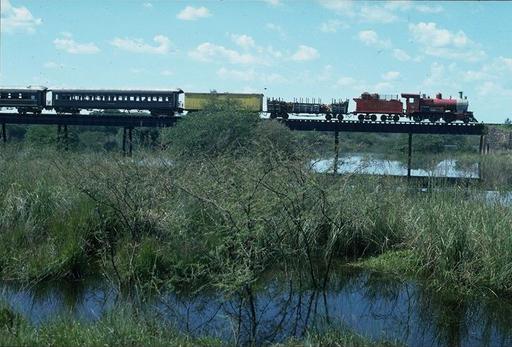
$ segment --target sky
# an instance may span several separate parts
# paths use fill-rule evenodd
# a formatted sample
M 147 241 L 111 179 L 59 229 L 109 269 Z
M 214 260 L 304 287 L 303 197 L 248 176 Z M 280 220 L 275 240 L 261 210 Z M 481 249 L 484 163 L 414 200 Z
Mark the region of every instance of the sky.
M 269 97 L 294 98 L 321 98 L 323 102 L 330 103 L 332 98 L 351 99 L 366 91 L 387 94 L 414 93 L 441 94 L 456 97 L 461 90 L 468 98 L 470 107 L 479 121 L 500 122 L 512 117 L 512 2 L 444 2 L 311 0 L 307 1 L 266 0 L 254 1 L 84 0 L 1 0 L 0 61 L 0 86 L 42 85 L 52 88 L 72 88 L 181 89 L 192 92 L 241 92 L 262 93 Z M 356 105 L 351 101 L 351 111 Z

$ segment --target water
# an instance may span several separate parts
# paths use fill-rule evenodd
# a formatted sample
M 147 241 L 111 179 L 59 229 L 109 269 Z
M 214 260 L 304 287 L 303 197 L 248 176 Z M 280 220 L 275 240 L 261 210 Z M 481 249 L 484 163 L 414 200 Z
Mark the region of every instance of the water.
M 407 176 L 407 168 L 405 164 L 399 161 L 382 159 L 371 156 L 365 156 L 354 154 L 340 157 L 338 163 L 338 173 L 343 174 L 350 174 L 354 173 L 361 174 L 377 175 L 398 176 Z M 436 164 L 432 169 L 411 169 L 411 175 L 419 177 L 437 177 L 460 178 L 479 178 L 478 165 L 476 163 L 468 168 L 462 169 L 457 167 L 457 161 L 453 159 L 445 159 Z M 313 168 L 316 172 L 327 173 L 333 173 L 334 159 L 324 159 L 312 162 Z
M 257 345 L 282 341 L 291 336 L 300 337 L 307 327 L 319 329 L 345 327 L 373 339 L 387 338 L 412 346 L 512 346 L 512 327 L 509 320 L 512 315 L 512 303 L 495 299 L 463 300 L 448 300 L 438 292 L 430 292 L 414 282 L 404 282 L 381 276 L 360 272 L 360 273 L 339 273 L 325 292 L 302 288 L 299 284 L 282 278 L 273 277 L 251 296 L 246 293 L 229 297 L 216 293 L 204 293 L 192 296 L 181 296 L 170 293 L 155 297 L 144 303 L 146 309 L 182 331 L 195 336 L 205 335 L 218 337 L 229 343 L 247 344 L 253 340 Z M 83 320 L 95 320 L 117 303 L 128 301 L 112 287 L 103 281 L 85 282 L 41 286 L 30 288 L 4 283 L 0 285 L 0 298 L 33 323 L 40 324 L 64 314 Z

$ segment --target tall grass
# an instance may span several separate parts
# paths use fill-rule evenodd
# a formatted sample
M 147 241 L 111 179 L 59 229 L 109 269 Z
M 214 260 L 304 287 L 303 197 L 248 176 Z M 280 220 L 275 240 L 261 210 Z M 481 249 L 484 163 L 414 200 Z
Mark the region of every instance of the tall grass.
M 508 207 L 472 198 L 476 194 L 460 189 L 441 189 L 422 194 L 410 190 L 407 185 L 380 178 L 317 175 L 308 168 L 309 158 L 299 152 L 279 151 L 266 142 L 260 151 L 250 152 L 241 148 L 234 157 L 222 152 L 211 158 L 181 159 L 148 153 L 129 159 L 113 155 L 64 154 L 52 151 L 4 151 L 1 155 L 0 190 L 0 243 L 4 249 L 0 254 L 0 272 L 2 279 L 35 280 L 81 277 L 98 273 L 121 285 L 134 285 L 156 289 L 166 285 L 178 289 L 213 287 L 229 292 L 249 289 L 269 270 L 276 267 L 306 271 L 312 285 L 319 288 L 325 286 L 336 263 L 383 254 L 395 250 L 406 251 L 410 270 L 439 281 L 469 288 L 484 288 L 497 292 L 510 293 L 512 289 L 512 214 Z

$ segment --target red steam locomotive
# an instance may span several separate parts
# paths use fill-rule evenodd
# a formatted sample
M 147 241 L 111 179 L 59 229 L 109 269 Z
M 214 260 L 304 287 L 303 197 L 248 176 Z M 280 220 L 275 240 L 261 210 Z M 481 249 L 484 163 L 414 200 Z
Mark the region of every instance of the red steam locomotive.
M 441 93 L 438 93 L 435 98 L 428 97 L 424 94 L 416 94 L 402 93 L 401 98 L 405 99 L 406 109 L 403 108 L 403 103 L 397 95 L 393 96 L 387 96 L 376 94 L 364 93 L 358 98 L 354 98 L 356 105 L 356 110 L 352 113 L 356 115 L 360 121 L 367 120 L 376 121 L 379 114 L 381 122 L 390 120 L 397 121 L 402 117 L 408 118 L 418 122 L 425 120 L 432 122 L 443 120 L 448 123 L 458 120 L 467 123 L 476 121 L 472 112 L 468 110 L 468 103 L 467 98 L 463 98 L 463 93 L 459 91 L 459 98 L 455 99 L 451 98 L 447 99 L 443 99 Z

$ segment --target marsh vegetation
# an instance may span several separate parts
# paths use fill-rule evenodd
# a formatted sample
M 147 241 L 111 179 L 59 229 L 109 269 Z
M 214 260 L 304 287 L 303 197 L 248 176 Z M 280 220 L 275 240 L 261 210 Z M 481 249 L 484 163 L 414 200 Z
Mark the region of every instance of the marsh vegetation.
M 459 299 L 477 296 L 495 296 L 508 305 L 507 297 L 512 293 L 512 211 L 501 201 L 486 201 L 477 197 L 482 187 L 431 187 L 423 193 L 405 181 L 383 177 L 364 177 L 353 174 L 337 176 L 314 173 L 311 160 L 318 157 L 325 140 L 322 136 L 302 135 L 291 132 L 276 122 L 262 121 L 255 114 L 226 112 L 222 109 L 195 115 L 158 134 L 158 145 L 141 143 L 133 158 L 102 150 L 96 152 L 77 147 L 67 152 L 43 145 L 11 144 L 0 151 L 0 246 L 0 276 L 4 283 L 37 286 L 50 282 L 81 282 L 98 277 L 123 297 L 132 299 L 129 304 L 115 305 L 100 316 L 85 323 L 78 319 L 33 323 L 8 304 L 0 312 L 0 338 L 14 345 L 122 344 L 127 345 L 206 344 L 263 344 L 272 343 L 299 344 L 381 345 L 380 337 L 364 338 L 344 328 L 310 325 L 275 339 L 264 339 L 259 324 L 253 322 L 242 341 L 236 329 L 228 336 L 195 335 L 163 325 L 159 319 L 143 312 L 149 298 L 165 293 L 188 295 L 211 292 L 226 298 L 242 300 L 250 315 L 257 316 L 255 300 L 269 279 L 284 278 L 282 285 L 299 282 L 302 291 L 324 292 L 336 285 L 339 274 L 355 268 L 370 273 L 385 273 L 401 281 L 417 281 L 424 287 Z M 509 186 L 507 155 L 497 155 L 485 159 L 494 188 L 503 189 Z M 472 161 L 472 153 L 461 159 L 461 166 Z

